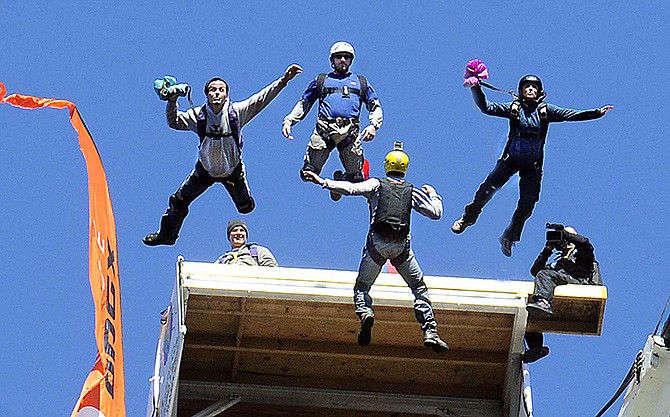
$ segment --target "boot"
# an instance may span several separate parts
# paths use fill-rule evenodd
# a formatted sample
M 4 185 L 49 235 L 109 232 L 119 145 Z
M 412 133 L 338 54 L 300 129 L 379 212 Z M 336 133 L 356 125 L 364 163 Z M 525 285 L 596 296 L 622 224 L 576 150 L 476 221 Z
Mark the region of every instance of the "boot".
M 549 348 L 546 346 L 540 346 L 534 347 L 529 349 L 522 354 L 522 361 L 525 363 L 533 363 L 549 354 Z
M 474 224 L 476 222 L 474 221 L 468 221 L 463 217 L 461 217 L 461 218 L 457 220 L 452 224 L 451 228 L 452 232 L 456 234 L 459 234 L 463 233 L 466 228 Z
M 143 243 L 148 246 L 169 245 L 174 245 L 176 241 L 177 237 L 168 237 L 164 234 L 160 232 L 151 233 L 147 235 L 143 238 Z
M 338 181 L 343 179 L 344 176 L 344 172 L 340 170 L 336 170 L 333 174 L 333 179 Z M 330 196 L 331 200 L 335 201 L 339 201 L 342 197 L 342 195 L 333 191 L 330 191 Z
M 358 344 L 362 347 L 368 346 L 371 342 L 371 331 L 374 324 L 374 315 L 371 313 L 363 313 L 360 317 L 361 328 L 358 337 Z
M 424 330 L 424 346 L 430 348 L 436 352 L 444 352 L 449 350 L 448 344 L 440 338 L 437 332 L 437 329 L 433 327 L 429 327 Z
M 550 302 L 544 298 L 537 295 L 531 296 L 531 301 L 527 302 L 526 308 L 529 318 L 542 318 L 551 316 L 553 313 L 552 307 Z
M 512 249 L 514 245 L 516 242 L 513 241 L 505 237 L 501 237 L 500 239 L 501 249 L 502 253 L 507 257 L 511 257 L 512 255 Z

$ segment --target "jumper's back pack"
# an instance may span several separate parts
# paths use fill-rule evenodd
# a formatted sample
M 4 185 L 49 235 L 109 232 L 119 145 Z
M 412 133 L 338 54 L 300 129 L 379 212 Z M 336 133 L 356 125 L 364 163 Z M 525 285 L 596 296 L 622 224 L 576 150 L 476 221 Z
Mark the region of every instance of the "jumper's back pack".
M 203 105 L 197 117 L 197 133 L 202 143 L 206 136 L 210 137 L 214 139 L 219 139 L 228 136 L 221 133 L 207 133 L 206 129 L 207 125 L 207 112 L 206 105 Z M 239 149 L 241 150 L 244 144 L 238 115 L 231 104 L 229 104 L 228 109 L 229 122 L 231 129 L 231 135 L 234 139 Z
M 325 87 L 325 81 L 327 77 L 328 73 L 322 73 L 317 76 L 317 82 L 316 86 L 318 99 L 322 100 L 328 95 L 339 91 L 344 93 L 343 88 L 341 87 Z M 359 100 L 363 103 L 367 102 L 367 92 L 368 86 L 367 79 L 362 75 L 357 75 L 359 81 L 360 89 L 354 88 L 348 88 L 348 92 L 353 93 L 359 96 Z
M 413 185 L 407 182 L 393 182 L 386 178 L 380 178 L 380 187 L 379 198 L 372 222 L 372 228 L 374 231 L 389 237 L 403 237 L 409 235 L 412 204 L 412 193 Z

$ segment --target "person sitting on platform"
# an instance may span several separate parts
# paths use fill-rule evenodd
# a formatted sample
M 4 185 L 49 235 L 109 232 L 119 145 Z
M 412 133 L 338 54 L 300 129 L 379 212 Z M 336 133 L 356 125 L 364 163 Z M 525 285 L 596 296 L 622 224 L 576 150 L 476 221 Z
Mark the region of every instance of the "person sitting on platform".
M 593 246 L 587 237 L 578 234 L 574 228 L 560 224 L 547 223 L 546 227 L 551 230 L 547 231 L 545 246 L 532 265 L 530 272 L 535 278 L 535 285 L 534 292 L 529 298 L 526 308 L 530 319 L 546 317 L 553 315 L 552 304 L 556 286 L 569 284 L 602 285 L 602 280 L 599 265 L 595 258 Z M 549 354 L 549 348 L 543 345 L 543 337 L 542 333 L 528 332 L 525 337 L 529 349 L 523 355 L 524 362 L 531 363 Z M 549 259 L 556 250 L 555 258 L 549 263 Z
M 270 267 L 277 267 L 278 263 L 269 249 L 252 242 L 248 244 L 248 229 L 246 223 L 242 220 L 237 219 L 229 221 L 227 228 L 227 233 L 228 239 L 231 244 L 231 249 L 219 257 L 215 262 L 223 264 L 232 265 L 265 266 Z

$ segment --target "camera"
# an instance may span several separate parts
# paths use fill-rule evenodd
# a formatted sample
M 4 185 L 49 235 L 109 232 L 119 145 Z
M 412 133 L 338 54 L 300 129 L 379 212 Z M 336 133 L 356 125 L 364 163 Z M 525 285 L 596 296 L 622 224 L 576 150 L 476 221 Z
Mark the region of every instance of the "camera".
M 546 240 L 549 245 L 556 247 L 562 246 L 566 241 L 564 233 L 564 225 L 556 223 L 546 223 L 546 228 L 552 230 L 547 230 L 546 235 Z
M 563 236 L 563 231 L 561 230 L 548 230 L 546 233 L 546 239 L 547 243 L 551 244 L 554 246 L 560 246 L 563 241 L 565 240 Z

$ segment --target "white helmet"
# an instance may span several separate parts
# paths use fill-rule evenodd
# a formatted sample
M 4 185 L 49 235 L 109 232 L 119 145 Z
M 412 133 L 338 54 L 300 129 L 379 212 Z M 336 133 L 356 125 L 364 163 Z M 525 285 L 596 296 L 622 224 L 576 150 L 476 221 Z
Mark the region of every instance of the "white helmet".
M 342 53 L 348 53 L 352 55 L 352 60 L 354 56 L 355 55 L 353 46 L 347 42 L 341 41 L 335 43 L 331 46 L 330 51 L 329 58 L 332 59 L 333 54 Z

